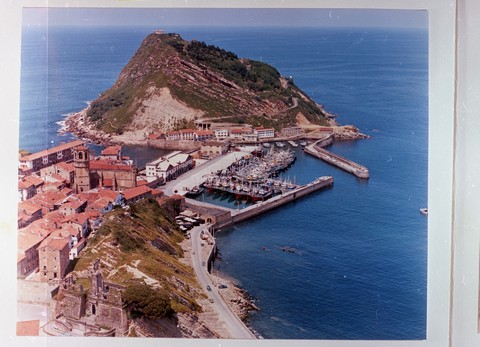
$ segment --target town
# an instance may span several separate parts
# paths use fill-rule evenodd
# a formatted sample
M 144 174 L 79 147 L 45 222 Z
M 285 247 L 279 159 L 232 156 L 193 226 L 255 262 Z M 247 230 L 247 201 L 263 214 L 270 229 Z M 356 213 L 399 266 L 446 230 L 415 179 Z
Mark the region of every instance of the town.
M 139 172 L 132 159 L 124 156 L 120 145 L 109 146 L 103 149 L 98 157 L 93 156 L 83 140 L 77 140 L 19 158 L 18 178 L 18 245 L 17 275 L 23 278 L 36 273 L 36 280 L 44 281 L 61 280 L 64 276 L 69 261 L 77 257 L 81 251 L 90 232 L 97 230 L 101 225 L 103 216 L 118 205 L 124 205 L 148 197 L 152 197 L 161 200 L 164 192 L 156 188 L 193 168 L 196 160 L 207 159 L 224 154 L 229 150 L 230 140 L 270 140 L 274 140 L 274 129 L 244 127 L 239 128 L 216 130 L 199 130 L 187 129 L 161 134 L 151 134 L 148 139 L 158 139 L 162 137 L 173 141 L 184 140 L 200 146 L 200 150 L 187 152 L 175 151 L 147 163 L 143 172 Z M 303 134 L 302 128 L 286 128 L 282 133 L 289 136 Z
M 150 161 L 142 168 L 135 167 L 133 158 L 123 156 L 121 145 L 111 145 L 104 148 L 96 157 L 83 140 L 77 140 L 35 153 L 20 156 L 18 171 L 18 239 L 17 276 L 19 281 L 19 292 L 23 289 L 23 294 L 18 294 L 21 302 L 44 302 L 50 300 L 61 284 L 71 283 L 72 279 L 67 277 L 69 265 L 81 255 L 91 236 L 101 227 L 107 214 L 117 207 L 123 207 L 146 198 L 154 198 L 162 207 L 169 198 L 178 201 L 179 211 L 185 211 L 185 199 L 196 185 L 184 186 L 189 179 L 180 180 L 180 187 L 170 184 L 167 190 L 165 184 L 198 167 L 208 173 L 213 167 L 214 158 L 221 157 L 224 168 L 234 165 L 240 158 L 244 159 L 257 150 L 286 146 L 283 141 L 288 141 L 291 146 L 299 146 L 295 141 L 300 141 L 306 152 L 316 156 L 324 145 L 332 142 L 336 131 L 330 127 L 321 127 L 315 132 L 307 134 L 299 127 L 283 129 L 277 136 L 274 129 L 256 128 L 248 126 L 210 130 L 211 123 L 197 124 L 199 130 L 187 129 L 165 133 L 155 133 L 148 136 L 148 141 L 168 141 L 170 146 L 176 143 L 178 147 L 189 145 L 190 149 L 180 151 L 176 150 Z M 332 178 L 325 178 L 310 186 L 300 187 L 291 195 L 285 194 L 282 201 L 263 206 L 255 205 L 241 213 L 220 211 L 203 206 L 197 207 L 197 211 L 204 211 L 201 217 L 210 225 L 224 226 L 258 214 L 333 183 Z M 18 322 L 24 324 L 34 324 L 33 331 L 39 331 L 38 322 Z M 345 158 L 335 164 L 345 170 L 345 162 Z M 291 164 L 293 157 L 286 152 L 289 159 L 282 169 Z M 227 153 L 233 153 L 235 159 L 227 159 Z M 179 222 L 179 229 L 185 232 L 186 228 Z M 254 144 L 247 152 L 245 144 Z M 44 293 L 35 299 L 35 291 Z M 234 153 L 242 154 L 239 159 Z M 236 197 L 244 196 L 237 192 Z

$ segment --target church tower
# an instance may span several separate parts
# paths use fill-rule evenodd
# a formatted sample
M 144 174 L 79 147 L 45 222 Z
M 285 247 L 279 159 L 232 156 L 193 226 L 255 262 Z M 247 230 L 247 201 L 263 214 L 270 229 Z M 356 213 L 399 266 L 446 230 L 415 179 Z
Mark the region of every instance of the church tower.
M 75 149 L 74 154 L 74 189 L 73 189 L 76 194 L 81 192 L 91 190 L 90 170 L 89 157 L 89 152 L 88 148 L 84 146 L 80 146 Z

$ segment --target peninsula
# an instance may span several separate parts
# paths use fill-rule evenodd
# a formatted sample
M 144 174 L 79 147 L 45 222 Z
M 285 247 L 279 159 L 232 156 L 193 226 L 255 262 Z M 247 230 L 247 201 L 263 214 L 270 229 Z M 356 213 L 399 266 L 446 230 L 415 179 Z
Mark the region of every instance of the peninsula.
M 335 116 L 329 113 L 295 85 L 292 77 L 284 77 L 273 67 L 265 63 L 243 58 L 215 46 L 193 40 L 188 43 L 177 34 L 156 31 L 145 38 L 134 55 L 123 69 L 113 86 L 104 92 L 85 109 L 68 117 L 66 121 L 66 130 L 82 138 L 87 138 L 98 143 L 136 144 L 145 145 L 151 134 L 164 134 L 185 129 L 195 129 L 206 120 L 211 126 L 208 130 L 217 130 L 217 136 L 226 126 L 244 128 L 245 124 L 270 129 L 279 132 L 284 128 L 299 127 L 305 132 L 314 131 L 323 126 L 336 126 Z M 357 132 L 348 138 L 363 137 Z
M 295 160 L 295 151 L 291 147 L 301 146 L 308 153 L 364 179 L 369 177 L 369 169 L 322 149 L 335 141 L 369 138 L 353 126 L 338 126 L 334 118 L 295 85 L 292 78 L 285 78 L 274 68 L 264 63 L 238 58 L 234 53 L 196 41 L 187 42 L 178 35 L 157 31 L 146 38 L 112 87 L 103 93 L 85 109 L 68 117 L 65 130 L 83 139 L 31 154 L 21 153 L 19 170 L 19 256 L 17 266 L 19 285 L 19 301 L 24 304 L 35 302 L 47 306 L 48 320 L 38 330 L 47 335 L 100 336 L 141 336 L 223 338 L 256 338 L 242 321 L 256 306 L 246 293 L 229 281 L 211 273 L 216 254 L 215 233 L 218 229 L 261 214 L 312 193 L 333 186 L 333 176 L 322 176 L 303 186 L 273 178 L 277 173 L 287 169 Z M 251 205 L 240 212 L 188 199 L 203 189 L 230 194 L 238 200 L 249 200 Z M 121 145 L 135 144 L 176 150 L 151 161 L 141 168 L 136 167 L 134 160 L 123 155 Z M 85 140 L 107 145 L 97 157 L 86 145 Z

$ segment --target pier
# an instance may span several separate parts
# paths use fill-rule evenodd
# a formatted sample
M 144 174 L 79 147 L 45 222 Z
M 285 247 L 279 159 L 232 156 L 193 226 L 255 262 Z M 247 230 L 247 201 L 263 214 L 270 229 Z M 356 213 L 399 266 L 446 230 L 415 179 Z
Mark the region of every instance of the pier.
M 231 209 L 189 199 L 187 199 L 187 206 L 191 209 L 201 214 L 208 213 L 212 214 L 206 216 L 207 222 L 211 223 L 217 228 L 227 227 L 234 224 L 254 217 L 285 204 L 296 200 L 316 191 L 332 186 L 334 182 L 333 176 L 322 176 L 312 182 L 264 201 L 259 202 L 240 210 Z
M 322 160 L 337 167 L 346 171 L 360 178 L 365 179 L 369 179 L 369 172 L 368 168 L 354 162 L 343 157 L 326 150 L 320 147 L 331 143 L 329 138 L 325 138 L 317 141 L 314 143 L 304 148 L 305 152 Z

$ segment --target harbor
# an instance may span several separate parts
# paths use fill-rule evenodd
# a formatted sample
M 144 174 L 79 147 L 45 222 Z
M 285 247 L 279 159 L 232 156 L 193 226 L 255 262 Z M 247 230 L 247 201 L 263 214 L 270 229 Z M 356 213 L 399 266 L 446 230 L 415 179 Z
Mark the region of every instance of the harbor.
M 288 203 L 292 202 L 314 192 L 333 186 L 334 180 L 332 176 L 322 176 L 312 182 L 305 185 L 299 186 L 289 191 L 275 196 L 267 200 L 256 203 L 242 209 L 233 209 L 219 206 L 206 202 L 189 199 L 186 202 L 189 209 L 201 215 L 216 228 L 224 228 L 257 216 Z
M 317 142 L 322 142 L 325 140 L 320 140 L 304 148 L 305 153 L 307 153 L 320 159 L 326 162 L 350 173 L 360 178 L 365 179 L 369 179 L 369 170 L 365 167 L 341 156 L 333 153 L 321 147 Z

